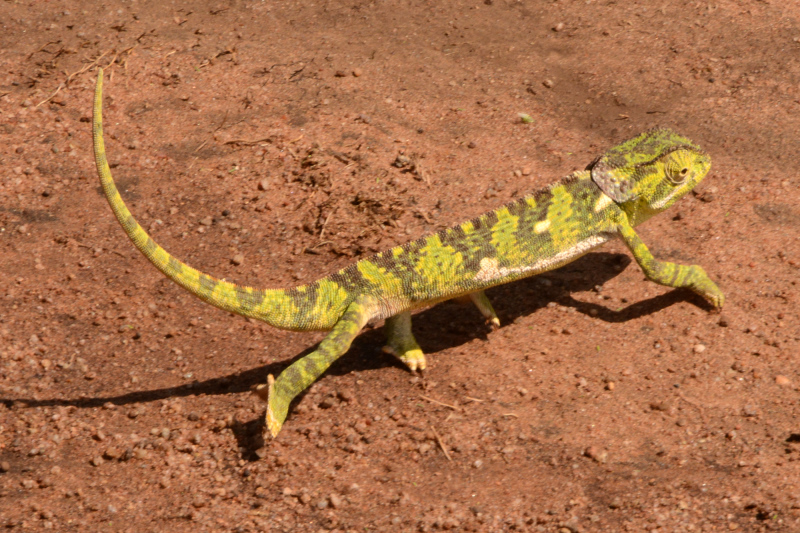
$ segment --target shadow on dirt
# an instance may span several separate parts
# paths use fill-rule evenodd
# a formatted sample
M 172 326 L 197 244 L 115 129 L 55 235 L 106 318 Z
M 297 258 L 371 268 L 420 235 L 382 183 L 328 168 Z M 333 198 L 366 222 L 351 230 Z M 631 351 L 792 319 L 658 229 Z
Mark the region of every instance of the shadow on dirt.
M 676 290 L 614 310 L 602 305 L 574 299 L 570 293 L 597 290 L 607 281 L 622 272 L 632 261 L 626 254 L 592 253 L 560 269 L 486 291 L 496 308 L 503 327 L 554 302 L 607 322 L 619 323 L 657 312 L 681 301 L 688 301 L 705 309 L 711 309 L 702 299 L 688 291 Z M 234 394 L 248 391 L 265 382 L 268 374 L 278 375 L 289 365 L 314 351 L 313 345 L 291 359 L 217 378 L 173 387 L 132 392 L 120 395 L 86 398 L 37 400 L 22 398 L 0 398 L 7 407 L 25 408 L 48 406 L 74 406 L 80 408 L 98 408 L 109 402 L 118 406 L 185 396 Z M 414 315 L 415 334 L 425 353 L 434 353 L 454 347 L 477 338 L 486 338 L 491 331 L 476 309 L 449 301 Z M 345 375 L 355 371 L 367 371 L 393 366 L 405 368 L 397 359 L 382 352 L 384 333 L 378 329 L 367 329 L 358 336 L 347 353 L 327 371 L 334 375 Z M 256 460 L 255 452 L 264 445 L 262 434 L 264 427 L 263 418 L 245 422 L 233 422 L 231 428 L 244 451 L 243 459 Z M 303 393 L 293 403 L 302 401 Z

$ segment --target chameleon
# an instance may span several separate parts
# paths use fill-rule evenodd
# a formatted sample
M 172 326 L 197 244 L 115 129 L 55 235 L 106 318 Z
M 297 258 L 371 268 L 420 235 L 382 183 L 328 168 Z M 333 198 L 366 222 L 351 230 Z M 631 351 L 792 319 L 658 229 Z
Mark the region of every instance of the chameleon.
M 218 308 L 261 321 L 278 328 L 297 331 L 330 331 L 313 352 L 289 365 L 277 378 L 270 374 L 254 391 L 266 403 L 265 426 L 273 438 L 278 436 L 294 398 L 320 377 L 333 362 L 346 353 L 355 337 L 368 324 L 383 320 L 387 341 L 384 350 L 400 359 L 412 372 L 426 369 L 426 359 L 411 330 L 411 312 L 450 299 L 470 299 L 489 322 L 499 326 L 499 319 L 484 291 L 488 288 L 558 268 L 617 236 L 625 243 L 648 280 L 672 288 L 689 288 L 718 310 L 724 305 L 724 295 L 702 268 L 656 260 L 633 228 L 668 208 L 700 183 L 710 170 L 711 157 L 690 140 L 668 129 L 651 129 L 607 150 L 584 170 L 574 172 L 559 181 L 463 223 L 365 258 L 311 283 L 284 289 L 257 289 L 210 276 L 187 265 L 156 244 L 131 214 L 115 186 L 105 151 L 102 118 L 102 93 L 103 71 L 99 69 L 94 98 L 92 134 L 95 160 L 102 187 L 114 215 L 135 246 L 161 273 L 197 297 Z

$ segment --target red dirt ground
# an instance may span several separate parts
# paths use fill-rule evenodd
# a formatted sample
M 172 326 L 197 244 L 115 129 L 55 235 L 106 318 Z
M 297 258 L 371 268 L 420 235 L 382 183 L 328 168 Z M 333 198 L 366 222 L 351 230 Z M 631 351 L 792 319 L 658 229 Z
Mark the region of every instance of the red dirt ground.
M 800 10 L 796 3 L 747 0 L 638 2 L 513 0 L 260 2 L 64 2 L 0 2 L 0 456 L 0 523 L 9 530 L 102 531 L 523 531 L 546 532 L 645 531 L 800 531 L 800 392 L 798 300 L 800 201 L 796 166 L 800 152 Z M 613 243 L 556 272 L 489 291 L 504 325 L 492 332 L 474 309 L 445 303 L 416 315 L 415 332 L 431 363 L 424 377 L 414 376 L 381 350 L 382 331 L 370 329 L 297 404 L 277 441 L 262 441 L 262 406 L 248 390 L 311 349 L 323 335 L 284 332 L 212 309 L 163 278 L 128 242 L 102 197 L 92 161 L 89 117 L 97 65 L 107 67 L 105 111 L 108 155 L 131 209 L 166 250 L 211 274 L 255 286 L 278 287 L 306 282 L 371 253 L 473 217 L 585 166 L 612 144 L 655 125 L 673 127 L 711 152 L 715 166 L 697 192 L 639 230 L 657 258 L 702 265 L 728 296 L 724 312 L 714 315 L 697 296 L 648 283 L 621 243 Z M 416 164 L 395 167 L 400 154 Z

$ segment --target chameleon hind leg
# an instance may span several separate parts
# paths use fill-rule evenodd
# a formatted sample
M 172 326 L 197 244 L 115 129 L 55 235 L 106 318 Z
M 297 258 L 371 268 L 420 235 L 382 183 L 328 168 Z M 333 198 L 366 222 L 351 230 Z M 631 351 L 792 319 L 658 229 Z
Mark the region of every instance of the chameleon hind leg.
M 717 309 L 722 308 L 725 299 L 724 295 L 718 287 L 708 276 L 702 267 L 695 265 L 688 266 L 656 260 L 626 218 L 618 223 L 618 230 L 622 238 L 632 253 L 648 279 L 662 285 L 677 288 L 688 288 L 702 297 Z
M 476 291 L 468 295 L 469 299 L 471 300 L 488 322 L 496 327 L 500 327 L 500 321 L 497 315 L 484 291 Z
M 486 321 L 496 327 L 500 327 L 500 321 L 497 315 L 484 291 L 481 290 L 470 293 L 466 295 L 454 298 L 454 300 L 462 304 L 466 305 L 471 302 L 476 306 L 479 311 L 484 317 Z
M 402 361 L 411 371 L 422 370 L 426 369 L 426 359 L 421 349 L 414 338 L 411 328 L 411 313 L 407 311 L 386 319 L 384 327 L 387 335 L 387 345 L 383 347 L 383 351 L 393 355 Z
M 297 361 L 284 370 L 276 379 L 269 375 L 267 385 L 261 385 L 255 391 L 261 399 L 267 402 L 266 425 L 273 438 L 277 436 L 286 418 L 291 401 L 324 373 L 332 363 L 346 352 L 354 339 L 371 317 L 374 307 L 369 302 L 355 301 L 349 305 L 345 312 L 315 351 Z

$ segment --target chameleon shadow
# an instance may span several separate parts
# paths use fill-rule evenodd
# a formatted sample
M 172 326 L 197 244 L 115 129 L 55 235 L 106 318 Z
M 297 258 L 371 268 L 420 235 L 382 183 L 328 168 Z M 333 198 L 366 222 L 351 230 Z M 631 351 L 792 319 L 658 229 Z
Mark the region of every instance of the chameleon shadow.
M 557 270 L 490 289 L 487 293 L 491 300 L 502 303 L 496 307 L 504 328 L 519 317 L 528 315 L 555 301 L 603 321 L 619 323 L 654 313 L 681 301 L 689 301 L 710 310 L 709 304 L 689 291 L 677 290 L 638 302 L 616 311 L 600 305 L 574 299 L 570 293 L 592 290 L 621 273 L 632 261 L 626 254 L 601 252 L 589 254 Z M 142 403 L 177 397 L 238 394 L 252 390 L 257 385 L 265 383 L 267 374 L 277 375 L 294 362 L 313 352 L 316 346 L 311 346 L 290 359 L 212 379 L 171 387 L 130 392 L 125 394 L 65 399 L 0 398 L 0 402 L 8 407 L 25 408 L 56 406 L 73 406 L 79 408 L 98 408 L 109 402 L 118 405 Z M 461 345 L 477 338 L 485 338 L 492 331 L 475 308 L 466 312 L 460 304 L 450 301 L 438 305 L 414 315 L 414 331 L 425 352 L 434 353 Z M 384 337 L 381 328 L 368 328 L 355 339 L 349 351 L 326 372 L 335 375 L 346 375 L 356 371 L 370 371 L 393 366 L 406 369 L 397 359 L 382 352 Z M 243 459 L 257 460 L 255 451 L 264 445 L 262 434 L 264 427 L 263 417 L 246 422 L 234 422 L 231 428 L 244 451 Z M 302 402 L 306 393 L 301 393 L 292 405 Z

